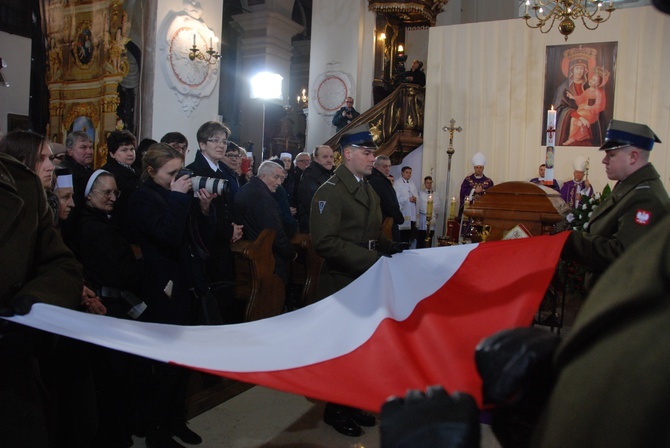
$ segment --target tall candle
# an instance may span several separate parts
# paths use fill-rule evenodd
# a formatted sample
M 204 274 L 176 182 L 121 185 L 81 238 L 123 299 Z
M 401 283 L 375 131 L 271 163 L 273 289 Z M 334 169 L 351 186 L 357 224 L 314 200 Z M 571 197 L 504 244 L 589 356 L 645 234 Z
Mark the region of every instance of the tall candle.
M 454 197 L 452 197 L 450 205 L 450 218 L 455 218 L 456 216 L 456 198 Z
M 196 45 L 196 35 L 194 32 L 193 37 L 193 47 L 197 46 Z
M 433 212 L 433 195 L 431 194 L 428 195 L 427 204 L 427 209 L 426 213 L 427 219 L 431 219 Z

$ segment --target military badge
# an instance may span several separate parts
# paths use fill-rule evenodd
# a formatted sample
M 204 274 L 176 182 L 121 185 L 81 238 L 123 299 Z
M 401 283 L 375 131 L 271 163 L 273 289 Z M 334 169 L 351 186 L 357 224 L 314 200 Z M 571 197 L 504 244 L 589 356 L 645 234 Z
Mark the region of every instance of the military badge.
M 326 203 L 326 201 L 318 201 L 319 212 L 321 215 L 325 207 Z
M 635 219 L 635 223 L 639 225 L 645 225 L 649 224 L 649 221 L 651 217 L 651 212 L 644 210 L 639 209 L 636 214 Z

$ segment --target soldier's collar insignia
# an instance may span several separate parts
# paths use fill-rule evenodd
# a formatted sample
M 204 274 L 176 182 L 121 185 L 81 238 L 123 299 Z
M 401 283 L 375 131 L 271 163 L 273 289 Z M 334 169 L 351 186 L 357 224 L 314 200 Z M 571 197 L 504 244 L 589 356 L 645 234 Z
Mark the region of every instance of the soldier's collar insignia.
M 326 201 L 318 201 L 319 212 L 321 215 L 325 207 L 326 203 Z

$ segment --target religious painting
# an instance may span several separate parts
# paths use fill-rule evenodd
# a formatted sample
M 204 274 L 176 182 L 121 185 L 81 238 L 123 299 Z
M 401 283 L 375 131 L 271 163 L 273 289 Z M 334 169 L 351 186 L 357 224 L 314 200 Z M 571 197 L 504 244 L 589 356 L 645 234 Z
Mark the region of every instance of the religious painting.
M 68 133 L 75 131 L 81 131 L 87 133 L 91 137 L 91 141 L 95 142 L 95 131 L 94 127 L 93 122 L 89 117 L 84 116 L 80 116 L 74 120 L 71 128 L 70 128 Z
M 609 122 L 613 117 L 615 91 L 617 50 L 618 42 L 599 43 L 547 46 L 546 55 L 542 141 L 542 145 L 546 145 L 547 111 L 553 107 L 556 111 L 556 123 L 555 146 L 601 146 Z
M 92 34 L 89 26 L 85 24 L 81 31 L 76 40 L 73 44 L 73 51 L 78 62 L 83 65 L 90 63 L 93 55 L 93 45 Z

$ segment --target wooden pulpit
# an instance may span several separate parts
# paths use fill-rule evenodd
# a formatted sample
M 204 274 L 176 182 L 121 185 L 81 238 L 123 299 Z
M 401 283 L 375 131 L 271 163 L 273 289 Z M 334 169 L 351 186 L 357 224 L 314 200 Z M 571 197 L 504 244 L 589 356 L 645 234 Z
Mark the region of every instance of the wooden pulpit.
M 518 225 L 523 225 L 532 236 L 555 233 L 557 223 L 561 222 L 570 209 L 558 192 L 550 188 L 532 183 L 520 181 L 512 181 L 496 185 L 487 190 L 485 195 L 477 200 L 473 205 L 464 210 L 464 215 L 473 218 L 475 226 L 490 225 L 490 233 L 486 241 L 501 240 L 511 230 Z

